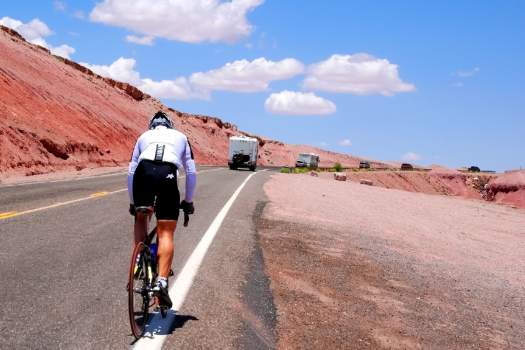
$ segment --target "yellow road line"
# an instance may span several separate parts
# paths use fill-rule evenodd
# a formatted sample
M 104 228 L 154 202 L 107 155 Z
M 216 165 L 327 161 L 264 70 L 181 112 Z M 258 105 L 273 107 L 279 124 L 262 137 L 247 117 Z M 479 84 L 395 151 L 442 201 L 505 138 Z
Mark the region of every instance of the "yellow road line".
M 8 212 L 0 213 L 0 219 L 4 219 L 18 215 L 17 214 L 17 212 L 11 211 L 12 212 Z
M 94 198 L 103 196 L 108 195 L 108 192 L 106 191 L 100 191 L 102 192 L 97 192 L 90 195 L 91 198 Z
M 95 198 L 101 196 L 99 195 L 94 197 L 91 194 L 90 196 L 63 202 L 59 202 L 51 205 L 33 209 L 17 212 L 9 213 L 9 215 L 4 216 L 0 216 L 0 220 L 22 215 L 38 212 L 44 210 L 63 206 L 83 201 Z M 94 194 L 105 193 L 102 195 L 108 195 L 117 193 L 122 192 L 128 190 L 125 188 L 114 191 L 108 192 L 98 192 Z

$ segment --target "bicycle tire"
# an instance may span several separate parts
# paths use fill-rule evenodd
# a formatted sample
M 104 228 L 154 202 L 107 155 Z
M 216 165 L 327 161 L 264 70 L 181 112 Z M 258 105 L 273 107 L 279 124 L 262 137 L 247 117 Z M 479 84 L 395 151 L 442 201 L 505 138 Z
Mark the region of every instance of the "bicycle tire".
M 151 286 L 151 271 L 150 271 L 147 253 L 148 248 L 142 241 L 135 246 L 132 254 L 128 278 L 128 310 L 132 334 L 137 339 L 141 337 L 144 333 L 149 316 L 150 301 L 149 290 Z

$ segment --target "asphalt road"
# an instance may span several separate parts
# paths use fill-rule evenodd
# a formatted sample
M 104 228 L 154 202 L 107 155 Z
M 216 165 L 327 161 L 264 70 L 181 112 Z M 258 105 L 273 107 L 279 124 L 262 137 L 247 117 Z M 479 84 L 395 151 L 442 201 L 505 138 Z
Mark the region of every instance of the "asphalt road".
M 127 349 L 134 345 L 128 322 L 126 285 L 128 267 L 132 246 L 132 217 L 127 213 L 128 203 L 124 173 L 78 180 L 0 187 L 0 280 L 2 288 L 0 303 L 0 349 Z M 264 270 L 253 222 L 257 204 L 266 200 L 261 187 L 269 177 L 270 171 L 260 171 L 249 180 L 231 207 L 206 255 L 190 290 L 172 325 L 166 325 L 164 348 L 220 349 L 237 348 L 261 349 L 274 348 L 275 311 Z M 195 200 L 196 214 L 192 216 L 189 227 L 179 227 L 175 234 L 175 250 L 173 268 L 177 275 L 218 213 L 239 186 L 252 172 L 232 171 L 221 168 L 200 169 Z M 179 179 L 179 187 L 183 188 L 184 179 Z

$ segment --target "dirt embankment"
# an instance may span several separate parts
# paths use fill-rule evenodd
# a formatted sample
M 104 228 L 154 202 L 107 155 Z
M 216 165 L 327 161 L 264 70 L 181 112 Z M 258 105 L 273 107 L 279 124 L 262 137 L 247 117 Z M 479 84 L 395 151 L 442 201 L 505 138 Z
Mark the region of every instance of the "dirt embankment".
M 303 175 L 277 174 L 264 186 L 269 202 L 257 227 L 278 314 L 278 348 L 285 349 L 520 349 L 525 347 L 523 300 L 525 281 L 525 211 L 490 203 L 366 186 Z
M 487 187 L 489 192 L 487 197 L 491 200 L 501 203 L 512 204 L 525 209 L 525 170 L 521 170 L 517 171 L 508 172 L 490 181 Z
M 0 178 L 15 175 L 29 175 L 94 167 L 124 165 L 128 162 L 133 145 L 138 135 L 143 132 L 150 116 L 157 110 L 163 110 L 171 114 L 177 127 L 188 135 L 199 164 L 227 165 L 228 138 L 233 135 L 249 135 L 233 125 L 213 117 L 182 113 L 166 107 L 160 102 L 131 85 L 99 76 L 73 61 L 52 55 L 47 49 L 27 42 L 16 32 L 0 25 L 0 122 Z M 359 158 L 325 151 L 307 146 L 288 145 L 281 142 L 258 137 L 260 148 L 260 165 L 292 165 L 299 152 L 312 152 L 319 153 L 324 162 L 330 165 L 337 162 L 350 166 L 359 162 Z
M 442 168 L 437 168 L 427 172 L 421 171 L 347 171 L 346 176 L 349 181 L 380 187 L 415 192 L 453 196 L 458 196 L 471 199 L 481 199 L 510 205 L 525 209 L 525 171 L 514 171 L 503 174 L 465 173 L 454 170 Z M 333 173 L 319 173 L 322 178 L 333 178 Z
M 438 171 L 349 171 L 346 174 L 349 181 L 356 182 L 360 182 L 364 181 L 378 187 L 431 194 L 460 196 L 466 198 L 481 199 L 484 186 L 496 175 L 486 174 L 467 174 L 455 171 L 442 172 Z M 321 177 L 332 178 L 334 174 L 328 173 L 322 173 Z

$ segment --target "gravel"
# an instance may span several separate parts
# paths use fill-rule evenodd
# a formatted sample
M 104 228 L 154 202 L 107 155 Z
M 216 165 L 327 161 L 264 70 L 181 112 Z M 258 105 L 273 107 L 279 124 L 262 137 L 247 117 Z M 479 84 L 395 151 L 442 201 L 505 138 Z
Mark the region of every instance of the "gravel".
M 525 210 L 484 202 L 365 186 L 303 175 L 275 174 L 264 188 L 270 201 L 259 224 L 260 240 L 278 315 L 278 348 L 336 349 L 351 348 L 417 349 L 421 348 L 520 349 L 525 347 L 525 231 Z

